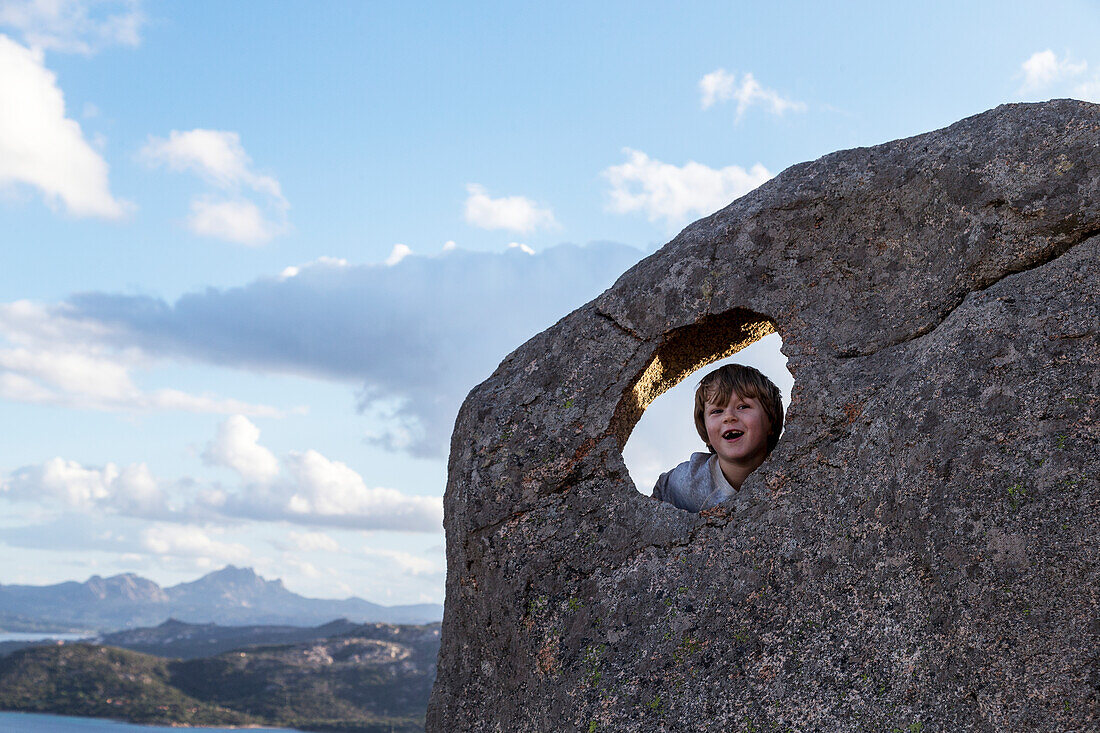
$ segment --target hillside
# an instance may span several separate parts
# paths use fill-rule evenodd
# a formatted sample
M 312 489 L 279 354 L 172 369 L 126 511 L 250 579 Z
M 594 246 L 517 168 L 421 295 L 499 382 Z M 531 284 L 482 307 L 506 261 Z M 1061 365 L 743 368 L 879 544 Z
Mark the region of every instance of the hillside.
M 417 604 L 402 606 L 383 606 L 355 597 L 344 599 L 316 599 L 304 597 L 286 589 L 281 580 L 266 580 L 249 568 L 238 568 L 231 565 L 196 580 L 165 588 L 152 581 L 133 574 L 125 574 L 104 578 L 97 575 L 82 583 L 71 581 L 48 586 L 0 585 L 0 627 L 10 631 L 93 629 L 106 630 L 155 626 L 170 618 L 200 624 L 316 626 L 343 617 L 357 623 L 431 623 L 442 619 L 442 607 L 436 604 Z
M 250 626 L 225 626 L 214 624 L 189 624 L 172 618 L 156 627 L 124 630 L 103 635 L 91 641 L 102 645 L 122 648 L 162 657 L 185 659 L 207 657 L 242 647 L 260 645 L 292 644 L 326 638 L 355 631 L 360 627 L 343 618 L 315 627 L 277 626 L 256 625 Z
M 346 634 L 289 645 L 258 646 L 192 660 L 171 660 L 115 648 L 79 643 L 24 649 L 0 660 L 0 709 L 96 717 L 110 717 L 145 723 L 201 725 L 280 725 L 308 730 L 374 731 L 422 731 L 424 714 L 434 675 L 439 642 L 439 625 L 418 626 L 363 625 Z
M 140 723 L 179 723 L 191 725 L 243 725 L 259 723 L 259 718 L 205 703 L 182 692 L 171 684 L 168 660 L 119 649 L 78 643 L 32 648 L 18 651 L 0 660 L 0 709 L 90 717 L 110 717 Z

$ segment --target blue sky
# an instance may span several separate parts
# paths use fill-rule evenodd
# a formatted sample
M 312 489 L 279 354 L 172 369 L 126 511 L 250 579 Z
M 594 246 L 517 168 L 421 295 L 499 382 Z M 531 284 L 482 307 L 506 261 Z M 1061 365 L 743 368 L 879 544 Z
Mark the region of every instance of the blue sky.
M 692 220 L 716 210 L 792 164 L 836 150 L 917 134 L 1006 102 L 1069 96 L 1100 102 L 1100 11 L 1095 3 L 771 3 L 170 3 L 135 0 L 0 0 L 0 381 L 0 582 L 44 583 L 131 571 L 171 584 L 232 562 L 284 580 L 292 590 L 321 597 L 358 595 L 383 604 L 443 600 L 444 560 L 440 517 L 447 444 L 458 403 L 510 350 L 594 296 Z M 687 382 L 651 406 L 624 453 L 640 487 L 696 449 Z M 740 354 L 791 389 L 776 336 Z

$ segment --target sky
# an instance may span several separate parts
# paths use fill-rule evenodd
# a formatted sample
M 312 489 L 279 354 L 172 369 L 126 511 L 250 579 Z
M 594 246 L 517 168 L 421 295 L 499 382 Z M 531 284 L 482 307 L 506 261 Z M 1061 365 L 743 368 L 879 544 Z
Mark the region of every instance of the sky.
M 441 522 L 447 446 L 460 401 L 512 349 L 592 298 L 693 220 L 714 212 L 791 165 L 838 150 L 919 134 L 1004 103 L 1070 97 L 1100 102 L 1100 5 L 1091 2 L 739 3 L 564 2 L 560 3 L 156 2 L 149 0 L 0 0 L 0 519 L 0 583 L 45 584 L 132 571 L 168 586 L 235 563 L 306 595 L 394 604 L 443 601 L 445 558 Z M 702 447 L 691 422 L 691 377 L 650 406 L 623 453 L 637 486 L 647 493 L 658 475 Z M 769 336 L 733 358 L 760 367 L 789 396 L 792 386 L 778 336 Z

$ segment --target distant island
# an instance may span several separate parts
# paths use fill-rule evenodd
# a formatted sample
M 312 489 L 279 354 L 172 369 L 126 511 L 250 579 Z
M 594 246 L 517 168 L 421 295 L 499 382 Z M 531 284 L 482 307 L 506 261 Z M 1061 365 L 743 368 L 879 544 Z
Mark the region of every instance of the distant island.
M 107 634 L 92 643 L 45 643 L 18 650 L 0 658 L 0 709 L 90 717 L 106 717 L 147 724 L 226 726 L 282 726 L 306 730 L 369 733 L 409 733 L 423 731 L 427 702 L 435 675 L 440 638 L 440 624 L 399 626 L 379 623 L 358 625 L 342 619 L 310 629 L 279 626 L 228 627 L 214 624 L 189 624 L 172 619 L 156 627 Z
M 442 620 L 443 607 L 438 604 L 383 606 L 355 597 L 339 600 L 307 598 L 287 590 L 281 580 L 265 580 L 251 569 L 229 566 L 193 581 L 163 588 L 153 581 L 130 573 L 104 578 L 97 575 L 84 582 L 71 581 L 48 586 L 0 585 L 0 629 L 13 632 L 38 632 L 107 631 L 155 626 L 170 618 L 189 623 L 215 623 L 225 625 L 265 625 L 314 626 L 340 618 L 356 623 L 423 624 Z

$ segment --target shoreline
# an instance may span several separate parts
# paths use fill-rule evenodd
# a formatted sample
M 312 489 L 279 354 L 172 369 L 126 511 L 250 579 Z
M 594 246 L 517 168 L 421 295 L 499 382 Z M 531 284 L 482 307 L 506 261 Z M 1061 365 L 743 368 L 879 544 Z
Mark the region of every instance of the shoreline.
M 203 731 L 226 731 L 247 730 L 274 731 L 278 733 L 309 733 L 298 729 L 253 725 L 242 725 L 196 726 L 183 724 L 163 723 L 136 723 L 127 719 L 103 716 L 82 716 L 43 712 L 35 712 L 5 709 L 0 709 L 0 723 L 3 723 L 3 716 L 33 716 L 39 718 L 61 719 L 77 721 L 105 721 L 135 728 L 164 729 L 193 729 Z

